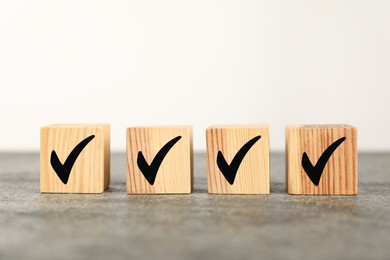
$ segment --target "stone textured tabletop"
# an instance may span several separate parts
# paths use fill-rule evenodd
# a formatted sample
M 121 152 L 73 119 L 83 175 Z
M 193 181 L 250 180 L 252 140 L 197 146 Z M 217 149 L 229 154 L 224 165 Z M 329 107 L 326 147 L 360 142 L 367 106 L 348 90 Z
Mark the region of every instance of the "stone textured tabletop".
M 0 259 L 136 259 L 328 259 L 390 259 L 390 153 L 373 153 L 359 154 L 359 194 L 355 196 L 294 196 L 286 194 L 284 154 L 271 154 L 271 195 L 207 195 L 205 154 L 195 154 L 195 191 L 189 195 L 127 195 L 126 190 L 126 163 L 124 154 L 113 154 L 111 161 L 111 187 L 106 193 L 93 195 L 59 194 L 40 194 L 39 189 L 39 154 L 0 153 Z

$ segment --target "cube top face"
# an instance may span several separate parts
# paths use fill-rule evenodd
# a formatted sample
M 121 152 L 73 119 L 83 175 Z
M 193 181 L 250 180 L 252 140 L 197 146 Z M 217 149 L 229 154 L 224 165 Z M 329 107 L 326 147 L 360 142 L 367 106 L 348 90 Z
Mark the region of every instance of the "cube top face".
M 260 125 L 246 125 L 224 126 L 212 126 L 206 129 L 208 169 L 208 192 L 218 194 L 269 194 L 270 189 L 269 168 L 269 131 L 267 125 L 262 124 Z M 229 165 L 228 169 L 231 173 L 226 173 L 226 168 L 220 168 L 221 164 Z M 230 174 L 229 178 L 225 177 Z
M 127 143 L 126 147 L 127 157 L 127 190 L 129 194 L 184 194 L 191 193 L 193 182 L 192 128 L 191 126 L 163 126 L 161 127 L 139 127 L 127 128 Z
M 229 129 L 233 130 L 238 129 L 236 130 L 254 129 L 267 129 L 270 127 L 266 124 L 238 124 L 236 125 L 213 125 L 209 126 L 206 130 L 206 132 L 210 130 L 217 129 L 224 129 L 229 130 Z
M 353 195 L 357 194 L 357 184 L 358 180 L 357 167 L 357 128 L 349 125 L 290 125 L 286 127 L 286 153 L 287 189 L 289 194 L 312 194 L 335 195 Z
M 41 128 L 40 174 L 41 192 L 46 193 L 101 193 L 108 187 L 110 179 L 110 126 L 107 124 L 96 124 L 82 125 L 76 124 L 74 125 L 52 125 Z M 66 175 L 65 182 L 60 177 L 61 173 Z M 55 162 L 58 159 L 56 168 Z
M 303 129 L 319 129 L 317 128 L 326 129 L 340 129 L 338 128 L 344 129 L 348 129 L 353 128 L 351 129 L 356 129 L 356 127 L 346 124 L 303 124 L 301 125 L 288 125 L 287 124 L 286 129 L 296 129 L 294 128 Z

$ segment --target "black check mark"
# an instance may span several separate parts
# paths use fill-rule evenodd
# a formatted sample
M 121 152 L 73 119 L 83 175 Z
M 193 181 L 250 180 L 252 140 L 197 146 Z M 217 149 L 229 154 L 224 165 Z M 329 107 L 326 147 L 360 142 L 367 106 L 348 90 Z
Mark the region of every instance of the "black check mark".
M 51 154 L 51 158 L 50 161 L 53 168 L 56 173 L 60 179 L 64 184 L 67 184 L 71 170 L 76 160 L 82 151 L 85 147 L 95 136 L 96 135 L 91 135 L 79 143 L 71 152 L 67 158 L 64 164 L 61 163 L 55 151 L 53 150 Z
M 181 136 L 177 136 L 164 145 L 159 151 L 155 157 L 152 161 L 150 165 L 147 163 L 141 151 L 138 152 L 137 160 L 137 164 L 140 170 L 150 185 L 153 185 L 155 181 L 158 170 L 163 160 L 172 147 L 181 139 Z
M 318 160 L 318 161 L 315 166 L 313 166 L 306 152 L 303 153 L 302 160 L 302 166 L 308 176 L 314 185 L 317 186 L 319 185 L 319 182 L 325 166 L 329 159 L 333 153 L 338 147 L 338 146 L 346 140 L 346 137 L 342 137 L 331 144 L 323 153 Z
M 244 144 L 234 157 L 230 165 L 227 163 L 221 151 L 218 152 L 217 159 L 217 164 L 220 170 L 230 185 L 233 185 L 238 169 L 243 159 L 247 153 L 251 148 L 261 137 L 262 136 L 258 135 L 250 140 L 245 144 Z

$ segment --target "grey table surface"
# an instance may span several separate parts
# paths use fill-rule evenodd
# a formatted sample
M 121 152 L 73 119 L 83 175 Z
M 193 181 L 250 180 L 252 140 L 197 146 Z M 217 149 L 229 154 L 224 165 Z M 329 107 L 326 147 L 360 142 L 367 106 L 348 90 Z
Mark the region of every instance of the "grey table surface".
M 109 190 L 101 194 L 41 194 L 39 190 L 39 154 L 0 153 L 0 259 L 188 259 L 390 259 L 390 153 L 375 153 L 359 154 L 359 194 L 355 196 L 306 196 L 288 195 L 285 190 L 284 154 L 271 154 L 271 195 L 211 195 L 207 194 L 206 159 L 204 154 L 196 154 L 194 159 L 195 173 L 195 191 L 189 195 L 127 195 L 126 190 L 126 154 L 111 154 L 111 184 Z

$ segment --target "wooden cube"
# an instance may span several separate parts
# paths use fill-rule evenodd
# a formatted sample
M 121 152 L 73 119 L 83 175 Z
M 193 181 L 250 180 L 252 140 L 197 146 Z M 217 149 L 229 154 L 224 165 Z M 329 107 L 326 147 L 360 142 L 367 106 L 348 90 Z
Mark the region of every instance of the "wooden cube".
M 357 129 L 349 125 L 290 125 L 286 127 L 286 151 L 287 189 L 289 194 L 319 194 L 352 195 L 357 194 L 358 177 L 357 160 Z
M 208 170 L 208 192 L 219 194 L 269 194 L 270 190 L 269 163 L 270 144 L 269 137 L 269 130 L 267 125 L 241 125 L 225 126 L 211 126 L 206 131 L 207 148 Z
M 193 182 L 193 159 L 192 136 L 192 127 L 188 126 L 175 126 L 165 127 L 136 127 L 127 129 L 127 143 L 126 147 L 127 155 L 127 193 L 132 194 L 184 194 L 192 192 Z
M 101 193 L 108 188 L 110 180 L 110 126 L 107 124 L 84 124 L 82 125 L 52 125 L 41 128 L 40 170 L 40 189 L 42 193 Z

